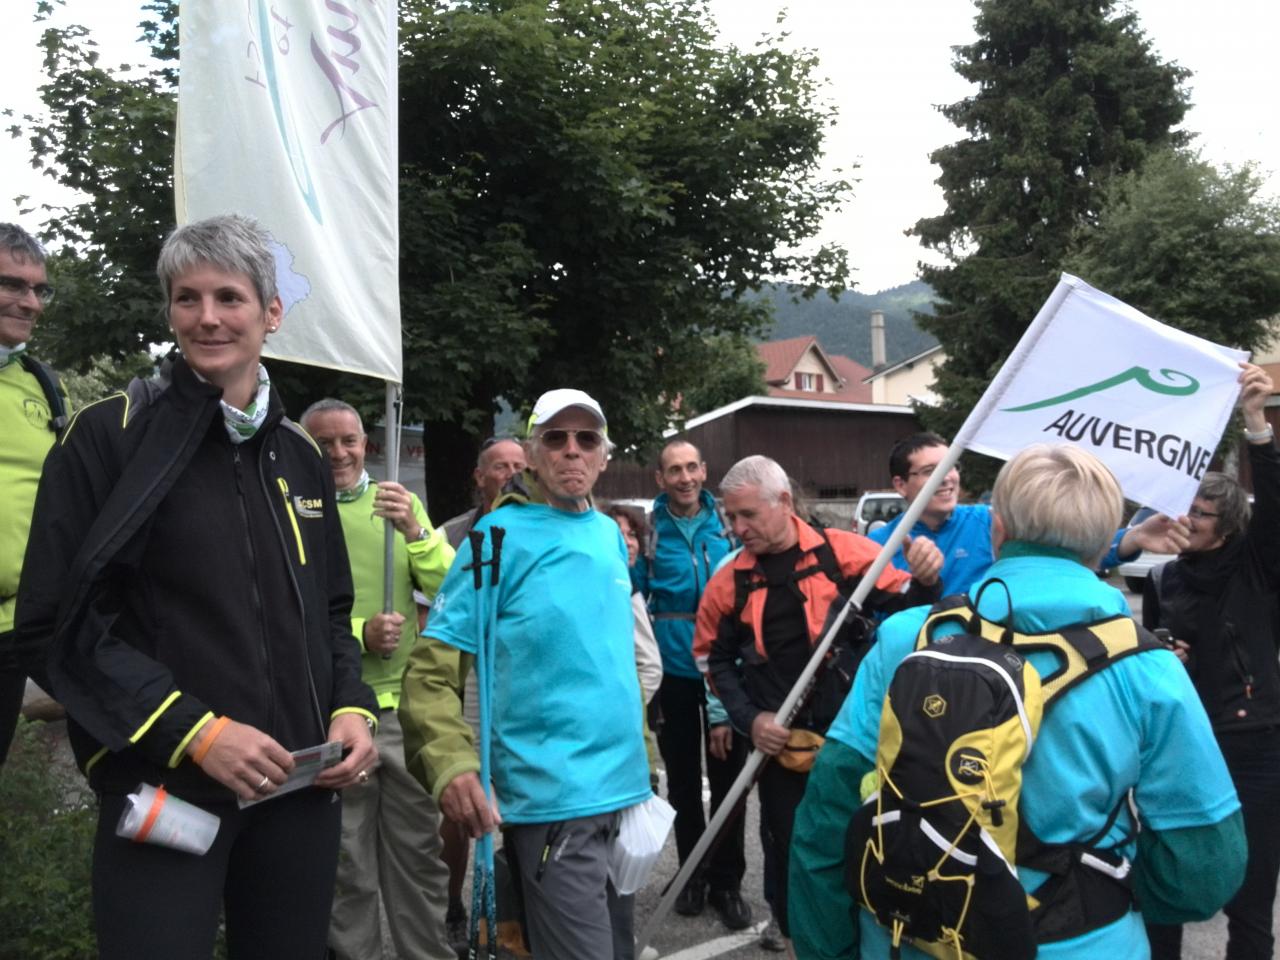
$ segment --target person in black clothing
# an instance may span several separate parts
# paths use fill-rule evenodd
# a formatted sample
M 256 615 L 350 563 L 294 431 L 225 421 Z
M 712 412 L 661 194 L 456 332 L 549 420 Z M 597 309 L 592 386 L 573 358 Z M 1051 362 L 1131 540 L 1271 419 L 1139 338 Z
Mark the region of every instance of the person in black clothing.
M 1280 707 L 1280 670 L 1277 666 L 1280 614 L 1276 588 L 1280 574 L 1280 456 L 1262 410 L 1273 389 L 1271 378 L 1260 367 L 1243 363 L 1241 403 L 1256 498 L 1252 512 L 1246 494 L 1235 480 L 1220 473 L 1206 473 L 1185 520 L 1189 543 L 1178 558 L 1153 571 L 1144 590 L 1143 625 L 1169 630 L 1174 651 L 1186 665 L 1210 719 L 1241 802 L 1248 847 L 1248 861 L 1243 885 L 1224 909 L 1228 922 L 1227 960 L 1259 960 L 1273 956 L 1272 915 L 1280 866 Z M 1147 925 L 1154 960 L 1176 960 L 1181 954 L 1181 926 Z
M 377 718 L 376 700 L 361 678 L 360 651 L 350 629 L 352 586 L 330 468 L 312 440 L 288 420 L 259 360 L 264 340 L 283 319 L 267 233 L 246 218 L 226 216 L 181 226 L 165 241 L 158 267 L 171 327 L 182 354 L 165 383 L 135 381 L 128 390 L 82 409 L 49 456 L 40 483 L 20 588 L 15 633 L 28 656 L 46 661 L 55 696 L 67 708 L 75 756 L 100 802 L 92 876 L 99 955 L 103 958 L 211 958 L 222 911 L 229 957 L 319 957 L 325 954 L 342 812 L 335 791 L 365 779 L 376 758 L 370 731 Z M 143 782 L 216 814 L 221 823 L 212 847 L 200 856 L 121 838 L 114 832 L 130 793 Z M 296 764 L 290 752 L 340 740 L 346 758 L 319 775 L 313 787 L 272 798 Z M 271 802 L 240 809 L 236 800 Z

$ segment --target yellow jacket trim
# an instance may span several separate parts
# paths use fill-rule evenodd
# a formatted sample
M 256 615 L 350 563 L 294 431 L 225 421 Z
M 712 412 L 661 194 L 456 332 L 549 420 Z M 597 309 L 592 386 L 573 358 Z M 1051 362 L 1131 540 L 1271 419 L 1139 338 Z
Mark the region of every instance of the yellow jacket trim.
M 83 771 L 86 778 L 93 767 L 109 752 L 108 748 L 104 746 L 91 757 L 87 763 Z
M 330 717 L 331 721 L 340 715 L 344 714 L 353 713 L 358 714 L 364 717 L 372 723 L 374 732 L 376 732 L 378 724 L 378 719 L 375 715 L 364 709 L 359 707 L 344 707 L 333 711 Z
M 277 482 L 283 496 L 285 508 L 294 534 L 299 556 L 299 562 L 303 567 L 307 564 L 306 554 L 300 529 L 289 495 L 289 490 L 287 482 L 283 477 L 278 477 Z
M 178 699 L 182 696 L 181 691 L 174 690 L 129 739 L 130 743 L 136 744 L 167 709 Z
M 188 733 L 179 743 L 170 758 L 168 764 L 169 768 L 175 768 L 181 761 L 185 753 L 185 749 L 198 732 L 202 729 L 206 722 L 214 718 L 215 714 L 210 710 L 198 720 Z

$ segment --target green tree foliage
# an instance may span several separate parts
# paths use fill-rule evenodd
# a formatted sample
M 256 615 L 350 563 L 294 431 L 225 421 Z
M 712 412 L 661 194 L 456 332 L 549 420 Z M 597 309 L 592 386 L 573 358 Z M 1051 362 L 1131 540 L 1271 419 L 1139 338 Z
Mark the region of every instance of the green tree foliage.
M 1096 227 L 1080 233 L 1078 249 L 1066 260 L 1066 269 L 1159 320 L 1213 341 L 1256 351 L 1270 339 L 1269 319 L 1280 313 L 1280 203 L 1260 196 L 1264 183 L 1253 165 L 1220 170 L 1191 152 L 1169 150 L 1150 156 L 1142 170 L 1117 177 L 1110 182 Z
M 125 388 L 134 377 L 150 377 L 155 370 L 155 362 L 149 354 L 142 353 L 120 360 L 116 360 L 106 356 L 100 356 L 92 359 L 87 370 L 82 373 L 73 370 L 60 374 L 73 410 L 77 410 L 115 391 Z
M 1186 69 L 1159 60 L 1132 13 L 1110 0 L 978 0 L 975 43 L 957 48 L 954 69 L 978 88 L 971 96 L 940 109 L 967 136 L 934 152 L 930 158 L 940 166 L 946 209 L 942 215 L 919 220 L 913 229 L 923 245 L 943 253 L 949 266 L 922 266 L 922 277 L 937 293 L 934 315 L 920 317 L 921 326 L 939 338 L 947 357 L 936 382 L 945 404 L 938 410 L 921 411 L 930 427 L 952 436 L 1051 291 L 1076 231 L 1097 221 L 1108 177 L 1139 168 L 1152 149 L 1184 143 L 1187 135 L 1173 130 L 1187 110 Z
M 690 386 L 680 395 L 679 415 L 690 418 L 728 404 L 744 397 L 763 395 L 768 391 L 764 378 L 765 367 L 753 343 L 745 336 L 734 334 L 721 334 L 707 338 L 671 361 L 678 366 L 675 376 Z M 646 459 L 656 459 L 662 442 L 655 440 L 651 447 L 652 456 Z M 715 370 L 715 377 L 704 376 L 707 370 Z
M 705 0 L 401 0 L 400 94 L 402 306 L 406 365 L 406 419 L 426 422 L 429 497 L 437 517 L 465 505 L 470 467 L 500 396 L 524 408 L 545 388 L 571 384 L 590 390 L 604 402 L 613 435 L 626 447 L 644 445 L 691 405 L 674 400 L 716 390 L 722 344 L 760 330 L 768 309 L 742 296 L 770 276 L 785 276 L 806 290 L 840 289 L 849 278 L 844 250 L 834 247 L 803 255 L 792 252 L 817 231 L 822 216 L 848 194 L 849 183 L 817 176 L 824 127 L 831 119 L 811 55 L 783 53 L 765 42 L 748 51 L 717 45 Z M 88 198 L 69 210 L 46 210 L 45 240 L 67 245 L 50 266 L 61 293 L 42 323 L 40 353 L 65 369 L 85 369 L 100 354 L 120 359 L 168 336 L 155 302 L 154 265 L 160 242 L 172 222 L 171 173 L 177 6 L 172 0 L 150 0 L 144 32 L 159 60 L 150 69 L 106 69 L 82 28 L 47 30 L 44 100 L 53 122 L 24 124 L 34 163 Z M 379 385 L 283 364 L 271 366 L 292 410 L 327 392 L 348 396 L 367 414 L 380 412 Z
M 763 307 L 739 298 L 770 275 L 788 276 L 809 288 L 843 285 L 848 276 L 843 250 L 825 249 L 812 257 L 790 253 L 849 189 L 845 181 L 823 182 L 816 175 L 829 107 L 821 102 L 813 57 L 783 53 L 765 43 L 750 51 L 718 47 L 704 0 L 476 0 L 401 3 L 402 284 L 411 406 L 426 422 L 429 491 L 435 513 L 473 461 L 477 432 L 500 395 L 523 407 L 549 386 L 578 385 L 599 396 L 610 419 L 611 434 L 626 447 L 643 447 L 671 421 L 674 399 L 715 392 L 717 339 L 754 333 L 767 318 Z
M 47 28 L 42 38 L 46 81 L 40 93 L 49 111 L 49 123 L 29 116 L 9 128 L 13 136 L 26 136 L 33 166 L 55 181 L 82 194 L 84 199 L 66 208 L 41 204 L 31 211 L 44 217 L 40 237 L 55 250 L 48 267 L 60 293 L 37 329 L 33 351 L 63 370 L 86 370 L 98 355 L 122 359 L 146 350 L 148 344 L 168 340 L 167 327 L 157 305 L 155 265 L 163 235 L 173 226 L 172 159 L 176 103 L 173 71 L 162 64 L 147 71 L 125 65 L 107 68 L 85 27 Z M 154 0 L 143 7 L 158 16 L 139 25 L 141 33 L 158 57 L 174 58 L 176 4 Z M 39 18 L 52 14 L 53 3 L 36 3 Z

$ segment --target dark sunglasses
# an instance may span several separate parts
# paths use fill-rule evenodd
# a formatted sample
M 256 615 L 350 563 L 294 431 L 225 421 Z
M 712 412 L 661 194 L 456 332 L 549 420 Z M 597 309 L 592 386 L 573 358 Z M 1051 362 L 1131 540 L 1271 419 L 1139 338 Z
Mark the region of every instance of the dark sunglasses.
M 547 449 L 558 450 L 565 447 L 572 435 L 581 451 L 588 452 L 593 451 L 602 445 L 604 441 L 604 437 L 602 433 L 596 430 L 548 429 L 539 434 L 538 439 Z
M 21 278 L 8 275 L 0 275 L 0 292 L 15 299 L 19 299 L 25 297 L 28 291 L 33 292 L 36 297 L 42 304 L 46 305 L 51 302 L 55 294 L 55 288 L 47 283 L 42 283 L 31 285 Z

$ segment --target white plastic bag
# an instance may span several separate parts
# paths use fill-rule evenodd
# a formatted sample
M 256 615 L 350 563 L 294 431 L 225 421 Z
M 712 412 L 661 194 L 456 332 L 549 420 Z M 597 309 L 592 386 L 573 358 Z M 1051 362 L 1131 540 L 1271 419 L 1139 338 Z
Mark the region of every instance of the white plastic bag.
M 663 798 L 653 795 L 646 800 L 622 811 L 619 831 L 610 851 L 609 862 L 609 875 L 617 892 L 622 895 L 633 894 L 644 885 L 661 852 L 674 821 L 675 811 Z

